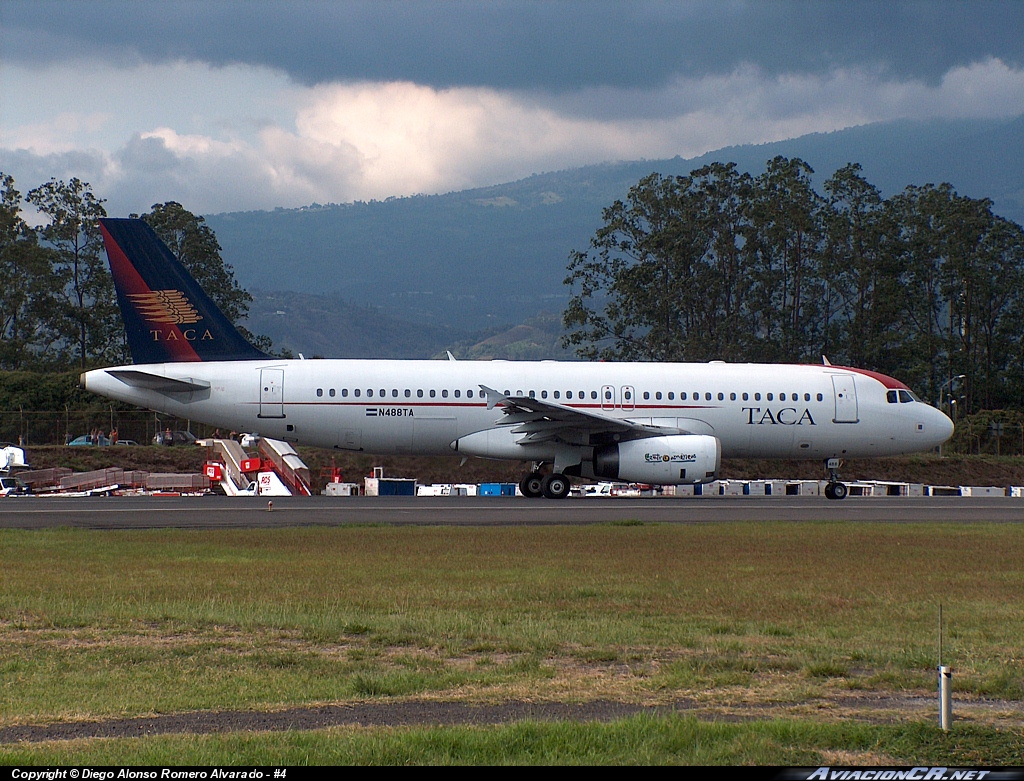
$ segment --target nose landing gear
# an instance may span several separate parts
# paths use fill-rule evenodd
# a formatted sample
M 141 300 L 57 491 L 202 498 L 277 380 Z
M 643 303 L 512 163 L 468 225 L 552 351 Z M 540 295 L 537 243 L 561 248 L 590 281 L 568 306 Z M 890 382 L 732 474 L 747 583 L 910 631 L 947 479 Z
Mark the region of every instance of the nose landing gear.
M 825 465 L 829 475 L 829 481 L 825 488 L 825 496 L 830 500 L 841 500 L 846 498 L 848 494 L 848 487 L 840 479 L 838 471 L 841 465 L 840 459 L 836 458 L 828 458 Z

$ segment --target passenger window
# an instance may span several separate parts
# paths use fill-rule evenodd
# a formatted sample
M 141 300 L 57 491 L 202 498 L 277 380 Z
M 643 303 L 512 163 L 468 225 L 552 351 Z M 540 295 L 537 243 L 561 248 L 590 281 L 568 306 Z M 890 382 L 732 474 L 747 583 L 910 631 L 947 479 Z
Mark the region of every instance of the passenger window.
M 811 399 L 811 397 L 809 393 L 805 393 L 804 396 L 804 400 L 805 402 L 809 402 Z
M 436 396 L 436 390 L 434 389 L 430 389 L 429 393 L 429 397 L 431 398 L 435 398 Z
M 322 397 L 323 395 L 323 389 L 319 387 L 316 391 L 317 398 L 318 397 Z
M 367 397 L 373 397 L 374 394 L 373 389 L 367 389 Z
M 781 400 L 779 401 L 786 401 L 786 394 L 784 393 L 780 393 L 779 399 Z
M 448 393 L 449 393 L 447 389 L 442 389 L 441 394 L 443 399 L 444 398 L 448 398 Z
M 417 392 L 417 397 L 419 398 L 423 398 L 424 394 L 424 393 L 423 389 L 418 389 Z
M 773 393 L 767 393 L 766 396 L 767 401 L 773 401 L 774 395 L 773 397 Z
M 411 390 L 409 389 L 405 389 L 404 394 L 405 398 L 410 398 L 411 396 Z
M 336 392 L 334 388 L 331 388 L 329 391 L 329 396 L 333 398 L 336 394 Z
M 604 394 L 605 400 L 611 400 L 612 396 L 611 392 L 606 390 Z
M 534 390 L 530 390 L 528 395 L 529 395 L 530 398 L 536 398 L 536 394 Z
M 655 396 L 657 400 L 661 400 L 662 396 L 662 392 L 658 391 L 660 392 L 656 392 Z
M 454 397 L 456 398 L 460 398 L 461 396 L 461 391 L 457 389 L 455 390 L 454 391 Z
M 644 401 L 645 400 L 649 400 L 650 398 L 650 393 L 647 391 L 646 390 L 643 394 Z
M 761 395 L 759 392 L 755 392 L 754 395 L 754 400 L 756 401 L 760 401 L 761 399 Z
M 708 401 L 712 400 L 712 395 L 710 392 L 706 392 L 705 395 L 705 400 Z
M 398 397 L 399 393 L 398 389 L 393 389 L 392 392 L 392 396 L 396 398 Z
M 627 401 L 632 399 L 632 395 L 630 391 L 626 390 L 624 394 L 624 397 Z
M 730 395 L 730 400 L 733 401 L 737 400 L 737 396 L 735 392 L 731 392 Z
M 674 392 L 668 392 L 667 396 L 669 400 L 674 400 Z
M 467 390 L 467 398 L 473 398 L 474 396 L 474 391 L 470 389 L 471 390 Z
M 380 396 L 383 397 L 381 398 L 386 397 L 386 389 L 380 389 Z
M 348 395 L 348 390 L 349 389 L 345 388 L 341 390 L 341 396 L 343 397 L 347 397 Z
M 687 396 L 687 392 L 680 392 L 680 399 L 684 401 L 687 400 L 688 394 Z
M 359 397 L 361 393 L 361 390 L 357 388 L 353 392 L 355 397 Z
M 553 396 L 555 399 L 559 399 L 560 397 L 560 392 L 556 390 L 556 391 L 553 392 Z
M 724 393 L 720 392 L 717 395 L 717 397 L 719 401 L 723 401 L 724 399 Z
M 819 393 L 818 393 L 816 398 L 819 402 L 823 401 L 823 394 Z
M 744 401 L 748 401 L 749 399 L 749 394 L 746 392 L 745 391 L 742 395 L 742 400 Z
M 548 397 L 548 393 L 546 390 L 542 390 L 541 393 L 541 397 L 542 399 L 546 399 Z
M 598 399 L 598 395 L 597 391 L 591 391 L 591 398 L 592 400 L 596 400 Z
M 568 399 L 572 399 L 573 397 L 573 393 L 571 390 L 566 392 L 566 398 Z

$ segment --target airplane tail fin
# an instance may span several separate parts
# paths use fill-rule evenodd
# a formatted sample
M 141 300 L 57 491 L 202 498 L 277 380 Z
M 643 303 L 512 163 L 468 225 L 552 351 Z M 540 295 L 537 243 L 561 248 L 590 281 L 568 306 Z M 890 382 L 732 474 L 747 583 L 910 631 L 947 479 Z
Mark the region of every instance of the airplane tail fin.
M 146 222 L 140 219 L 103 218 L 99 221 L 134 364 L 198 361 L 220 361 L 258 359 L 268 357 L 244 338 Z

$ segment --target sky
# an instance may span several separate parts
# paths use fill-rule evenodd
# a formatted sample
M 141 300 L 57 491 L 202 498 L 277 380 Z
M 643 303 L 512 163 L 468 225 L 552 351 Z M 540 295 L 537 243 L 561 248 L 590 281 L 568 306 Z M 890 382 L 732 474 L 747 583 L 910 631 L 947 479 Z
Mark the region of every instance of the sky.
M 201 214 L 446 192 L 510 181 L 537 173 L 608 161 L 695 156 L 730 145 L 761 143 L 892 119 L 1012 117 L 1024 114 L 1024 2 L 920 2 L 654 1 L 554 0 L 320 2 L 313 0 L 1 0 L 0 5 L 0 172 L 13 175 L 22 193 L 52 178 L 86 180 L 114 216 L 146 211 L 155 203 L 175 200 Z

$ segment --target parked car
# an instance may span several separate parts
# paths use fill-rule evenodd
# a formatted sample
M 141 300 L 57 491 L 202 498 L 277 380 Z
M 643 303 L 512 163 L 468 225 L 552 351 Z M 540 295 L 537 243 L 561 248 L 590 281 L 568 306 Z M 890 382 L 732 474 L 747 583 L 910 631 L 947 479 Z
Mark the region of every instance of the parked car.
M 31 494 L 31 489 L 19 478 L 11 476 L 0 477 L 0 496 L 21 495 Z
M 68 443 L 68 446 L 92 446 L 95 444 L 92 440 L 91 435 L 85 434 L 74 439 Z M 111 444 L 110 440 L 105 436 L 99 438 L 98 444 L 101 446 L 107 446 Z
M 118 439 L 118 441 L 112 444 L 123 446 L 137 446 L 138 444 L 136 441 L 132 440 Z
M 195 444 L 197 440 L 195 436 L 189 431 L 176 430 L 168 432 L 167 431 L 158 433 L 153 440 L 153 444 L 158 445 L 190 445 Z

